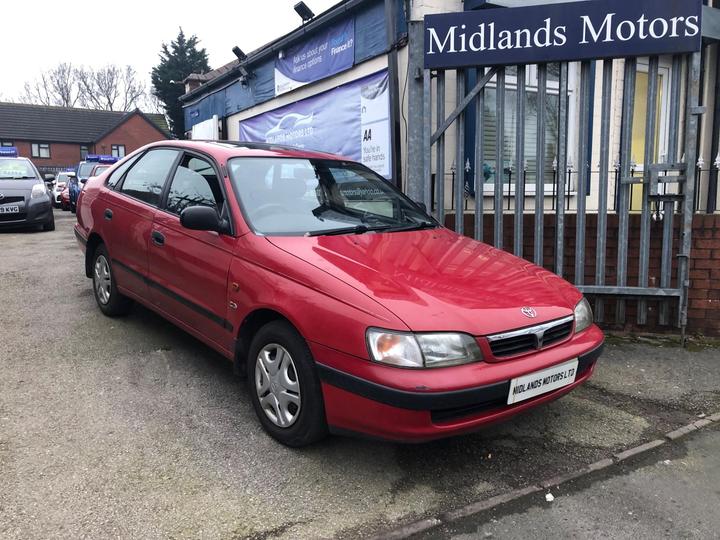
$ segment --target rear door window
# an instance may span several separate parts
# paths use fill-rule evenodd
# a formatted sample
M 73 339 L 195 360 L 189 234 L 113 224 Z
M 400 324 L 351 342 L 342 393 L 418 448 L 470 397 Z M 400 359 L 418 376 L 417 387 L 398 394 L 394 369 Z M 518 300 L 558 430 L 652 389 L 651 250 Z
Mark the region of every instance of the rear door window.
M 208 160 L 188 154 L 184 156 L 175 172 L 168 194 L 166 206 L 167 211 L 178 215 L 186 208 L 192 206 L 205 206 L 213 208 L 220 213 L 225 202 L 215 169 Z
M 120 188 L 121 192 L 154 206 L 159 206 L 164 184 L 179 153 L 178 150 L 162 148 L 149 151 L 133 165 L 126 175 Z

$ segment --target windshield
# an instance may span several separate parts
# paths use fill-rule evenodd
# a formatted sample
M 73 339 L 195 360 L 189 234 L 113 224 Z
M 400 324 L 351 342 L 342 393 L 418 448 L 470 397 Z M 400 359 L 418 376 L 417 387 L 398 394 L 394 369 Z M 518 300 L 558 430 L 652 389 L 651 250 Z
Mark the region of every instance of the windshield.
M 381 177 L 366 167 L 358 163 L 328 160 L 285 158 L 248 158 L 233 158 L 229 163 L 232 179 L 249 224 L 256 233 L 267 235 L 298 235 L 347 234 L 380 231 L 406 230 L 438 226 L 434 220 Z
M 0 179 L 33 179 L 37 178 L 36 172 L 29 161 L 22 159 L 0 159 Z
M 104 166 L 99 166 L 94 170 L 93 175 L 93 176 L 97 176 L 99 175 L 110 167 L 110 165 L 102 165 Z
M 93 168 L 96 164 L 95 162 L 84 162 L 79 165 L 77 173 L 77 177 L 80 179 L 85 179 L 89 178 Z

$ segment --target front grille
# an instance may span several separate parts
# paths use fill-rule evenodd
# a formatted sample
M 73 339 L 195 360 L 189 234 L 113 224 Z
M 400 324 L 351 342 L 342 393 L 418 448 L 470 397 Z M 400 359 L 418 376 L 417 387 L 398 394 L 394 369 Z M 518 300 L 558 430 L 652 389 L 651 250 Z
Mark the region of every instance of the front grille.
M 570 336 L 573 326 L 573 316 L 535 326 L 509 332 L 488 336 L 490 347 L 494 356 L 500 358 L 513 356 L 545 348 L 565 340 Z
M 0 222 L 4 222 L 19 221 L 25 220 L 26 217 L 26 213 L 14 213 L 10 214 L 0 214 Z
M 7 196 L 1 199 L 0 200 L 0 205 L 8 204 L 13 203 L 24 202 L 24 197 L 22 196 Z

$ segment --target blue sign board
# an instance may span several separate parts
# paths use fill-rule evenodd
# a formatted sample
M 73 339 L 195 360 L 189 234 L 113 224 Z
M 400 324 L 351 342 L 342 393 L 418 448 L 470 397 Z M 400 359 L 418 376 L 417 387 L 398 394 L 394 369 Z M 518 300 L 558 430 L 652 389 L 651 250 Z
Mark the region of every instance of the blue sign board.
M 351 18 L 315 35 L 299 44 L 284 50 L 275 62 L 275 95 L 280 95 L 311 82 L 319 80 L 353 67 L 355 50 L 354 27 L 354 18 Z
M 331 153 L 361 162 L 387 178 L 391 177 L 391 157 L 388 78 L 388 71 L 382 71 L 320 94 L 241 121 L 239 125 L 240 140 L 281 144 Z
M 446 68 L 536 63 L 619 57 L 696 52 L 701 49 L 701 0 L 595 0 L 514 8 L 502 8 L 425 16 L 425 68 Z

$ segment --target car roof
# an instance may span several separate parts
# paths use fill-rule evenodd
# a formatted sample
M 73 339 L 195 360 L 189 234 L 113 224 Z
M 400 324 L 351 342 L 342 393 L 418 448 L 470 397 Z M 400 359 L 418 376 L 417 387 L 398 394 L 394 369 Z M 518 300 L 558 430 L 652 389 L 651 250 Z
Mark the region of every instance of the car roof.
M 276 144 L 236 141 L 224 141 L 194 140 L 176 141 L 161 141 L 149 145 L 150 147 L 161 146 L 170 146 L 189 149 L 211 154 L 216 158 L 229 159 L 233 157 L 276 157 L 345 160 L 346 158 L 332 154 L 289 146 Z

